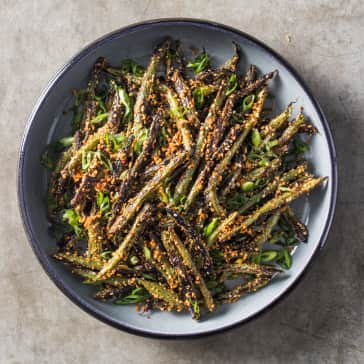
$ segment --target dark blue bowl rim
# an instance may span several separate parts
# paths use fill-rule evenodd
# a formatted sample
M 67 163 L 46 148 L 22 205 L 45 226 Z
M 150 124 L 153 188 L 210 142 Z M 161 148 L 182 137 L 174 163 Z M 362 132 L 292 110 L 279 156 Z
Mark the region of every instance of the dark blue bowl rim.
M 164 19 L 157 19 L 136 23 L 119 29 L 105 35 L 86 46 L 59 70 L 44 89 L 28 119 L 19 152 L 17 174 L 18 203 L 23 224 L 27 237 L 36 256 L 43 268 L 56 285 L 65 295 L 82 309 L 98 319 L 118 329 L 134 334 L 146 337 L 170 339 L 187 339 L 206 336 L 228 330 L 247 322 L 270 309 L 296 287 L 298 283 L 311 266 L 320 249 L 324 246 L 334 215 L 337 197 L 338 179 L 337 159 L 333 137 L 327 120 L 318 102 L 306 84 L 297 72 L 284 58 L 262 42 L 241 31 L 222 24 L 206 20 L 186 18 L 166 18 Z M 42 103 L 46 101 L 48 95 L 65 73 L 89 53 L 105 43 L 123 34 L 160 24 L 174 25 L 181 24 L 187 24 L 225 32 L 243 38 L 248 41 L 263 49 L 279 63 L 288 70 L 304 90 L 317 111 L 324 129 L 324 133 L 328 143 L 332 174 L 330 181 L 332 188 L 328 217 L 325 223 L 324 229 L 313 255 L 302 272 L 288 288 L 275 298 L 271 304 L 261 310 L 238 322 L 227 326 L 206 331 L 201 333 L 177 334 L 167 333 L 163 334 L 146 331 L 123 324 L 96 308 L 76 293 L 69 289 L 63 279 L 53 268 L 47 259 L 46 255 L 41 249 L 36 240 L 31 224 L 29 207 L 25 204 L 25 195 L 23 169 L 25 161 L 24 152 L 33 122 Z

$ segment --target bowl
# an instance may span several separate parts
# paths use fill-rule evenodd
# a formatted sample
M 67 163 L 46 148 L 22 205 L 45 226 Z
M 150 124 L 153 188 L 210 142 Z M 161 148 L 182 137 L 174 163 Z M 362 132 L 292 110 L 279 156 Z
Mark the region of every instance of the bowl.
M 187 338 L 216 333 L 246 322 L 266 310 L 283 297 L 297 284 L 317 253 L 324 244 L 333 218 L 337 191 L 337 169 L 335 149 L 329 125 L 319 105 L 297 72 L 279 55 L 261 42 L 242 32 L 223 25 L 201 20 L 183 19 L 163 19 L 149 21 L 125 27 L 106 35 L 90 44 L 63 66 L 50 82 L 40 97 L 29 118 L 21 146 L 18 168 L 18 195 L 21 214 L 26 232 L 31 245 L 43 268 L 61 291 L 84 310 L 99 319 L 117 328 L 136 334 L 155 337 L 178 338 Z M 71 274 L 63 264 L 52 259 L 50 254 L 55 251 L 56 243 L 49 233 L 46 208 L 47 173 L 40 163 L 40 156 L 48 143 L 68 134 L 70 115 L 63 112 L 71 103 L 71 89 L 85 86 L 92 65 L 99 56 L 104 56 L 113 64 L 117 64 L 121 59 L 132 58 L 145 65 L 153 48 L 167 35 L 180 40 L 187 47 L 205 48 L 217 65 L 223 62 L 232 54 L 232 41 L 239 44 L 243 53 L 242 67 L 254 63 L 264 73 L 275 69 L 279 69 L 279 75 L 269 84 L 275 95 L 277 111 L 283 110 L 290 101 L 298 99 L 297 105 L 303 105 L 306 114 L 318 129 L 319 133 L 314 137 L 307 157 L 315 174 L 329 177 L 325 187 L 314 191 L 307 200 L 303 198 L 294 206 L 310 231 L 307 244 L 301 244 L 295 251 L 293 264 L 285 279 L 277 279 L 265 288 L 243 298 L 235 304 L 223 306 L 199 322 L 192 320 L 189 314 L 154 312 L 148 318 L 136 312 L 134 307 L 114 305 L 92 299 L 93 288 L 82 284 L 78 278 Z

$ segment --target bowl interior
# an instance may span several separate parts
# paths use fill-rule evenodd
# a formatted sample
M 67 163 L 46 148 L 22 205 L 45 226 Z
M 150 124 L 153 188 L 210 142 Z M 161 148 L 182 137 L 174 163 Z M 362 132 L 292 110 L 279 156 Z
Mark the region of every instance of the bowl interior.
M 285 65 L 262 46 L 238 33 L 206 23 L 177 21 L 173 22 L 157 22 L 131 27 L 100 40 L 84 50 L 60 71 L 41 98 L 30 119 L 21 151 L 19 178 L 19 192 L 21 209 L 26 229 L 38 257 L 50 275 L 66 294 L 89 311 L 113 324 L 134 331 L 157 335 L 194 335 L 214 331 L 225 328 L 247 319 L 268 306 L 286 291 L 298 278 L 310 261 L 314 253 L 326 237 L 328 226 L 331 220 L 331 211 L 335 193 L 336 176 L 333 167 L 333 152 L 329 143 L 327 127 L 322 123 L 322 117 L 304 88 Z M 40 164 L 40 156 L 47 143 L 65 135 L 69 135 L 71 114 L 63 114 L 71 102 L 71 89 L 85 86 L 91 68 L 98 56 L 105 56 L 111 64 L 118 65 L 121 59 L 132 58 L 145 65 L 153 48 L 161 39 L 168 35 L 180 40 L 188 53 L 190 45 L 199 48 L 205 47 L 217 66 L 232 55 L 232 40 L 241 46 L 243 56 L 240 67 L 244 71 L 251 62 L 257 65 L 262 73 L 278 68 L 280 74 L 269 84 L 275 95 L 275 112 L 280 112 L 292 100 L 298 100 L 295 113 L 300 105 L 304 106 L 305 112 L 320 132 L 313 139 L 308 157 L 314 174 L 330 177 L 325 187 L 312 193 L 308 199 L 303 198 L 295 205 L 307 225 L 310 233 L 308 243 L 300 245 L 295 253 L 292 267 L 283 279 L 278 279 L 265 288 L 240 300 L 237 304 L 221 306 L 214 314 L 209 314 L 200 322 L 193 321 L 188 314 L 181 314 L 153 312 L 149 318 L 137 313 L 133 307 L 118 306 L 93 300 L 93 288 L 83 284 L 60 263 L 48 256 L 55 251 L 55 240 L 49 235 L 46 211 L 46 192 L 48 175 Z

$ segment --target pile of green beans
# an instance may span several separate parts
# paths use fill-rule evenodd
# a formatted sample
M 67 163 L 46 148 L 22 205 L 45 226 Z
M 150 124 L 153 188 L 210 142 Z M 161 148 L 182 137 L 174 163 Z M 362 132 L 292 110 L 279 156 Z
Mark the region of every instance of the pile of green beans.
M 95 285 L 95 298 L 119 305 L 136 304 L 139 310 L 190 311 L 194 319 L 222 304 L 235 302 L 242 296 L 262 288 L 281 272 L 291 267 L 293 248 L 308 239 L 308 229 L 296 216 L 289 203 L 323 183 L 325 179 L 311 175 L 303 155 L 309 148 L 309 140 L 317 131 L 306 119 L 302 110 L 292 119 L 294 103 L 277 115 L 274 111 L 274 97 L 269 91 L 269 81 L 278 76 L 277 70 L 261 76 L 254 65 L 248 66 L 245 74 L 238 71 L 241 51 L 235 43 L 232 57 L 219 67 L 213 69 L 208 53 L 204 51 L 187 61 L 178 42 L 168 38 L 156 47 L 146 68 L 129 59 L 113 67 L 102 57 L 95 62 L 86 88 L 73 91 L 74 101 L 72 109 L 71 134 L 48 146 L 40 161 L 51 171 L 48 198 L 48 211 L 52 232 L 57 240 L 57 251 L 52 257 L 64 263 L 87 284 Z

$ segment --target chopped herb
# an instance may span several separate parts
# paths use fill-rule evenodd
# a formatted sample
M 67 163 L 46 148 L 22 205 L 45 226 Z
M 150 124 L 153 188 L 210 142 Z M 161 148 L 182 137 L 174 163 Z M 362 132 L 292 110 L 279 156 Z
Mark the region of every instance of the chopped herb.
M 255 254 L 254 254 L 250 257 L 250 261 L 253 263 L 257 264 L 261 264 L 261 258 L 262 252 L 260 251 L 259 253 Z
M 141 274 L 143 275 L 143 277 L 149 280 L 155 281 L 156 279 L 156 277 L 152 274 L 146 273 Z
M 118 91 L 121 102 L 124 105 L 125 109 L 124 115 L 123 118 L 125 120 L 129 120 L 132 115 L 132 108 L 131 101 L 129 97 L 127 92 L 122 88 L 118 88 Z
M 289 249 L 284 249 L 278 253 L 278 256 L 276 261 L 282 268 L 286 269 L 290 269 L 290 268 L 292 265 L 292 258 L 288 250 Z
M 279 189 L 280 191 L 285 192 L 291 192 L 292 190 L 292 189 L 288 187 L 280 186 Z
M 187 197 L 188 196 L 182 195 L 179 200 L 179 203 L 182 204 L 186 201 Z
M 192 68 L 196 74 L 201 73 L 207 66 L 209 62 L 209 58 L 208 54 L 204 51 L 203 51 L 192 61 L 188 62 L 187 67 L 188 68 Z
M 148 260 L 150 260 L 152 258 L 152 254 L 150 249 L 146 246 L 144 246 L 143 249 L 145 258 Z
M 139 260 L 137 256 L 133 256 L 130 258 L 130 262 L 133 266 L 134 265 L 138 264 Z
M 228 86 L 228 90 L 226 92 L 226 96 L 228 96 L 233 93 L 236 89 L 238 85 L 237 78 L 236 74 L 232 74 L 229 79 Z
M 129 59 L 124 61 L 123 61 L 121 65 L 121 72 L 124 74 L 130 73 L 134 75 L 136 77 L 142 77 L 144 73 L 144 68 L 136 63 L 135 61 Z
M 261 256 L 260 254 L 260 259 L 261 263 L 266 263 L 274 261 L 277 257 L 278 256 L 278 252 L 276 251 L 271 251 L 265 250 L 267 251 L 262 251 Z
M 82 170 L 87 170 L 89 167 L 94 156 L 95 152 L 91 151 L 87 151 L 89 152 L 84 152 L 82 153 L 82 157 L 81 164 Z
M 299 139 L 295 139 L 293 143 L 294 145 L 294 153 L 298 155 L 301 154 L 305 153 L 305 152 L 309 151 L 309 145 L 301 140 Z
M 269 160 L 263 157 L 259 160 L 258 164 L 261 166 L 268 166 L 269 164 Z
M 278 145 L 278 140 L 271 140 L 273 141 L 269 141 L 266 145 L 266 147 L 267 151 L 268 151 L 272 150 L 270 149 Z
M 112 251 L 107 250 L 103 252 L 100 255 L 103 259 L 108 260 L 112 257 Z
M 246 203 L 248 199 L 247 198 L 244 193 L 235 192 L 227 201 L 227 205 L 229 209 L 233 210 L 237 210 L 238 209 Z
M 74 140 L 74 137 L 72 136 L 68 136 L 70 137 L 64 137 L 58 140 L 58 144 L 59 142 L 63 147 L 67 147 L 71 146 Z
M 110 200 L 109 196 L 104 194 L 102 191 L 99 191 L 97 197 L 97 204 L 102 214 L 109 212 L 111 207 Z
M 176 202 L 171 191 L 170 186 L 171 185 L 166 185 L 168 186 L 164 187 L 164 191 L 167 197 L 168 198 L 167 203 L 169 203 L 173 205 L 177 204 L 176 203 Z
M 149 294 L 144 288 L 138 287 L 133 290 L 130 294 L 122 298 L 115 301 L 114 303 L 120 305 L 124 305 L 140 303 L 144 302 L 149 298 Z
M 160 188 L 159 193 L 159 197 L 162 202 L 166 204 L 170 203 L 169 202 L 169 199 L 165 191 L 165 188 Z
M 100 124 L 101 123 L 105 120 L 107 119 L 108 115 L 107 111 L 106 113 L 102 113 L 93 118 L 90 122 L 91 124 L 96 125 Z
M 109 170 L 112 171 L 113 169 L 112 164 L 110 160 L 106 154 L 101 151 L 96 151 L 98 152 L 94 152 L 94 153 L 98 158 L 103 165 Z
M 286 239 L 286 244 L 289 245 L 294 245 L 298 243 L 298 240 L 293 236 L 291 236 Z
M 134 150 L 136 153 L 140 153 L 142 150 L 144 142 L 147 139 L 148 135 L 148 129 L 144 128 L 139 132 L 139 134 L 136 139 L 136 142 L 134 146 Z
M 195 105 L 197 109 L 201 109 L 203 106 L 205 98 L 205 96 L 203 92 L 203 87 L 198 87 L 193 90 L 193 94 Z
M 213 259 L 214 263 L 218 265 L 222 263 L 223 263 L 224 259 L 224 253 L 220 250 L 215 249 L 210 251 L 210 254 Z
M 250 110 L 252 107 L 254 103 L 255 99 L 255 95 L 253 94 L 251 95 L 249 95 L 244 98 L 242 104 L 242 108 L 244 112 Z
M 258 129 L 254 128 L 252 131 L 251 138 L 252 144 L 256 147 L 258 147 L 260 145 L 261 141 L 261 137 L 259 132 Z
M 106 144 L 111 146 L 111 150 L 114 152 L 115 152 L 119 151 L 122 146 L 124 145 L 127 140 L 127 138 L 124 134 L 118 133 L 119 134 L 114 134 L 106 133 L 105 138 L 105 140 Z
M 95 96 L 96 101 L 97 99 L 98 106 L 100 109 L 101 113 L 106 113 L 107 111 L 107 109 L 104 101 L 102 97 L 100 96 Z
M 208 225 L 205 226 L 204 231 L 204 235 L 206 238 L 210 236 L 216 228 L 218 226 L 219 222 L 219 218 L 213 218 Z
M 192 93 L 194 98 L 195 105 L 197 109 L 202 109 L 206 101 L 206 97 L 215 92 L 215 88 L 210 86 L 199 86 L 194 89 Z
M 191 298 L 189 298 L 189 301 L 192 307 L 194 313 L 199 317 L 200 315 L 200 308 L 198 303 L 197 300 L 195 300 Z
M 65 210 L 64 211 L 62 216 L 63 220 L 63 221 L 67 222 L 72 228 L 78 237 L 79 236 L 81 235 L 83 230 L 81 226 L 80 225 L 80 217 L 75 209 L 67 209 Z
M 250 181 L 246 181 L 248 182 L 243 183 L 241 187 L 244 192 L 250 192 L 254 189 L 255 185 L 254 182 Z

